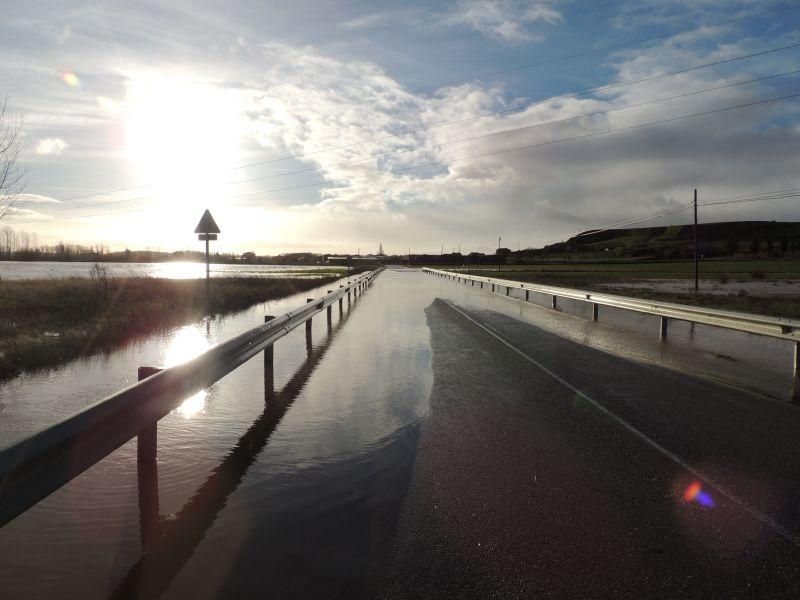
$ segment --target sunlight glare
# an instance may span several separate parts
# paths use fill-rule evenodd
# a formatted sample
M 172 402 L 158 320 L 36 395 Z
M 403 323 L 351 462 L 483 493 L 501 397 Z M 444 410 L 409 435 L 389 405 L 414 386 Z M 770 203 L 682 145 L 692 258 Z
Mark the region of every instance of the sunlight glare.
M 241 110 L 231 94 L 209 83 L 183 77 L 158 74 L 133 76 L 127 88 L 127 153 L 144 180 L 153 186 L 153 197 L 159 201 L 159 213 L 167 218 L 160 222 L 170 225 L 169 213 L 176 215 L 189 213 L 194 220 L 196 211 L 216 205 L 225 198 L 229 185 L 235 174 L 232 169 L 239 164 L 239 143 L 241 132 Z
M 183 363 L 197 356 L 210 347 L 210 343 L 197 326 L 189 325 L 178 330 L 174 335 L 166 352 L 164 362 L 165 367 L 169 367 Z M 203 411 L 207 394 L 206 390 L 201 390 L 185 400 L 176 410 L 179 414 L 188 419 Z

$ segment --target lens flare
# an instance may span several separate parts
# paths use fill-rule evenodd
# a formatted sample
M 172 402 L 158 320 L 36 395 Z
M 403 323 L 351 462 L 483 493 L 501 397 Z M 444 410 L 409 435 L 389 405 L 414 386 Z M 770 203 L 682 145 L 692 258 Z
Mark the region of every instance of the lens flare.
M 689 502 L 693 501 L 701 490 L 701 486 L 700 482 L 696 481 L 688 486 L 685 491 L 683 495 L 685 501 Z
M 709 493 L 702 490 L 702 484 L 698 481 L 694 481 L 684 490 L 683 498 L 685 502 L 690 502 L 694 501 L 707 508 L 712 508 L 715 506 L 715 502 Z
M 80 80 L 74 72 L 69 71 L 62 73 L 62 79 L 65 83 L 71 87 L 76 87 L 80 84 Z

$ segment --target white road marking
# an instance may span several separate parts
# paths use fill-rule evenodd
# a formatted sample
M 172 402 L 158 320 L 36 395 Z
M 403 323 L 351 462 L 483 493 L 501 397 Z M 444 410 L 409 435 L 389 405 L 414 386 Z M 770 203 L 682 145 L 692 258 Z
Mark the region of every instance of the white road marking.
M 638 438 L 685 470 L 704 482 L 749 514 L 770 528 L 787 541 L 800 548 L 800 538 L 795 536 L 771 517 L 752 507 L 721 485 L 700 472 L 678 456 L 603 406 L 584 392 L 574 386 L 549 369 L 541 363 L 513 345 L 488 327 L 480 323 L 458 308 L 449 301 L 443 300 L 449 307 L 551 377 L 558 382 L 569 389 Z

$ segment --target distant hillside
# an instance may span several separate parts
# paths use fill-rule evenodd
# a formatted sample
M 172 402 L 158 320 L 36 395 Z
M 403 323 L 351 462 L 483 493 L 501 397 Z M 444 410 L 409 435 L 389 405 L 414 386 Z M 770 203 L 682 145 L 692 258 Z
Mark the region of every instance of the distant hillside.
M 568 255 L 577 258 L 604 258 L 671 259 L 689 258 L 693 256 L 693 227 L 689 225 L 589 231 L 569 239 L 565 242 L 551 245 L 530 252 L 537 256 L 546 255 Z M 800 257 L 800 222 L 752 221 L 708 223 L 698 225 L 698 244 L 702 255 L 707 258 L 720 257 Z

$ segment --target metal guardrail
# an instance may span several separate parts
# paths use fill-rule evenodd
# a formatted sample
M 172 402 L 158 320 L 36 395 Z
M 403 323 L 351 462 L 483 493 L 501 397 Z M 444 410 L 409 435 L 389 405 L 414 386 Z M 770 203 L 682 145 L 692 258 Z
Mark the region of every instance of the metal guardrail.
M 330 319 L 331 305 L 353 294 L 363 292 L 383 268 L 354 277 L 347 284 L 317 300 L 311 300 L 305 305 L 287 312 L 216 346 L 188 362 L 165 369 L 84 409 L 62 421 L 5 448 L 0 449 L 0 527 L 8 522 L 136 436 L 153 432 L 155 424 L 188 397 L 214 383 L 263 350 L 271 349 L 273 343 L 326 308 Z M 139 459 L 142 460 L 140 437 Z
M 793 373 L 794 383 L 792 397 L 793 403 L 800 403 L 800 321 L 798 320 L 707 308 L 628 297 L 567 288 L 526 283 L 516 281 L 478 276 L 437 269 L 423 268 L 424 272 L 456 281 L 479 283 L 481 288 L 490 284 L 493 292 L 500 288 L 505 288 L 505 295 L 509 295 L 511 288 L 525 291 L 525 300 L 529 300 L 531 292 L 551 297 L 551 308 L 557 308 L 559 297 L 592 304 L 592 320 L 597 321 L 599 317 L 599 306 L 606 306 L 660 317 L 659 336 L 664 341 L 667 337 L 669 320 L 679 320 L 781 339 L 794 343 Z

